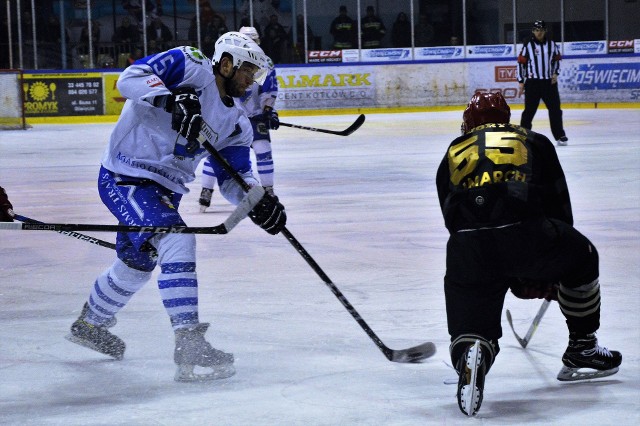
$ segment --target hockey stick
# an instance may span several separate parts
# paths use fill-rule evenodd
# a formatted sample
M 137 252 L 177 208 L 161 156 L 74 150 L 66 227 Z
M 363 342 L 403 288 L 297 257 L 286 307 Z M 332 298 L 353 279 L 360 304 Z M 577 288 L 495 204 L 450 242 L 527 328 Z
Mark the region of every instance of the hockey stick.
M 112 243 L 90 236 L 76 232 L 72 231 L 56 231 L 61 234 L 70 236 L 77 239 L 108 248 L 115 249 L 116 245 Z M 21 222 L 36 224 L 42 224 L 44 223 L 21 215 L 16 214 L 14 217 L 17 220 Z
M 361 113 L 357 118 L 347 129 L 340 131 L 336 131 L 305 126 L 281 122 L 280 121 L 280 125 L 283 126 L 300 129 L 318 132 L 331 134 L 341 136 L 347 136 L 351 134 L 361 127 L 365 120 L 365 115 Z
M 238 224 L 255 206 L 260 200 L 264 194 L 264 189 L 260 185 L 250 189 L 247 194 L 228 218 L 221 224 L 211 227 L 166 226 L 141 226 L 119 225 L 79 224 L 45 223 L 23 222 L 24 223 L 10 222 L 0 222 L 0 230 L 31 230 L 65 232 L 71 233 L 77 231 L 104 232 L 119 232 L 154 233 L 159 234 L 172 233 L 195 234 L 226 234 Z M 71 235 L 77 238 L 79 236 Z
M 541 320 L 549 306 L 551 302 L 549 300 L 545 299 L 542 303 L 527 332 L 524 338 L 520 338 L 516 332 L 513 325 L 511 313 L 507 308 L 506 313 L 508 322 L 514 334 L 520 345 L 524 348 L 526 348 L 530 340 L 540 324 Z
M 435 354 L 436 348 L 432 342 L 428 342 L 406 349 L 396 350 L 388 348 L 362 318 L 356 310 L 300 243 L 296 239 L 286 227 L 280 232 L 286 237 L 289 242 L 319 276 L 366 333 L 384 354 L 388 360 L 401 363 L 412 363 L 419 362 Z M 226 160 L 211 144 L 207 135 L 216 135 L 209 126 L 203 119 L 201 132 L 198 139 L 200 143 L 236 182 L 241 186 L 244 191 L 249 191 L 250 187 L 244 180 L 236 170 L 232 168 Z

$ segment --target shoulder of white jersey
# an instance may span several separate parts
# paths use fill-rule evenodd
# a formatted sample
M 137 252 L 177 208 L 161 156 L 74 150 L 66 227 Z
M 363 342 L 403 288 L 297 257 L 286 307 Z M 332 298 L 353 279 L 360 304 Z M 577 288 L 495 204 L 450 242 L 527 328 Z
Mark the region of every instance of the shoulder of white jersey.
M 180 86 L 190 86 L 196 88 L 200 88 L 209 85 L 214 79 L 211 60 L 204 55 L 198 48 L 190 46 L 179 46 L 147 57 L 142 60 L 143 64 L 151 68 L 151 71 L 158 76 L 170 91 Z

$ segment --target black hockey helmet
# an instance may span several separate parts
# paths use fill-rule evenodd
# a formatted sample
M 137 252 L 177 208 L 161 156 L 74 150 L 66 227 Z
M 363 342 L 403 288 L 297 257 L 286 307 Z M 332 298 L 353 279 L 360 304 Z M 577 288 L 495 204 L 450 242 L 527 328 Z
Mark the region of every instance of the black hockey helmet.
M 536 20 L 533 24 L 533 29 L 539 29 L 546 30 L 546 22 L 543 20 Z
M 478 126 L 489 123 L 509 123 L 511 114 L 509 106 L 503 96 L 500 92 L 490 93 L 476 92 L 471 99 L 463 114 L 462 132 L 466 133 Z

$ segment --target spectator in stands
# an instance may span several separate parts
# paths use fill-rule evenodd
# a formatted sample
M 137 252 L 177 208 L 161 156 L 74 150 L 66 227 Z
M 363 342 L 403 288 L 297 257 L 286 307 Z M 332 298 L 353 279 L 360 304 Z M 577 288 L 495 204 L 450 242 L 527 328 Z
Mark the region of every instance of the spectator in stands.
M 138 47 L 136 47 L 133 52 L 129 55 L 127 62 L 127 66 L 132 65 L 136 61 L 144 57 L 144 54 L 142 48 Z
M 112 41 L 117 44 L 116 49 L 117 53 L 129 53 L 134 50 L 134 46 L 138 44 L 140 40 L 140 33 L 138 27 L 132 24 L 129 17 L 124 17 L 122 20 L 121 25 L 117 27 L 112 38 Z
M 37 36 L 39 40 L 40 57 L 43 58 L 39 65 L 43 68 L 58 69 L 62 69 L 62 47 L 61 24 L 56 15 L 51 15 L 47 18 L 47 22 L 38 30 Z M 65 27 L 64 29 L 67 58 L 67 64 L 71 66 L 71 58 L 70 35 L 69 30 Z
M 274 14 L 275 15 L 271 15 L 269 24 L 265 28 L 261 46 L 266 54 L 271 58 L 274 63 L 281 63 L 283 58 L 283 54 L 285 54 L 287 49 L 287 39 L 288 41 L 287 33 L 283 26 L 278 21 L 278 16 Z
M 157 49 L 161 51 L 169 48 L 168 43 L 173 40 L 173 36 L 172 32 L 168 26 L 164 24 L 161 18 L 155 18 L 152 22 L 147 28 L 147 41 L 150 42 L 151 40 L 155 41 Z
M 81 56 L 80 60 L 85 68 L 90 66 L 90 61 L 88 57 L 89 51 L 89 33 L 88 22 L 85 21 L 82 28 L 79 40 L 78 48 L 78 52 Z M 91 20 L 91 41 L 94 55 L 93 60 L 94 66 L 97 65 L 97 60 L 101 36 L 100 23 L 95 20 Z
M 339 7 L 339 15 L 331 22 L 330 32 L 334 38 L 333 48 L 338 49 L 349 49 L 354 48 L 357 28 L 357 24 L 353 19 L 348 16 L 346 6 L 343 5 Z
M 419 17 L 418 23 L 415 26 L 414 32 L 415 36 L 415 46 L 420 47 L 428 46 L 432 46 L 434 42 L 435 32 L 434 28 L 429 21 L 427 15 L 421 14 Z
M 278 15 L 279 19 L 279 12 L 273 5 L 271 0 L 253 0 L 253 25 L 246 25 L 248 26 L 252 26 L 258 30 L 259 33 L 259 27 L 265 28 L 271 21 L 271 15 Z M 250 0 L 244 0 L 240 9 L 242 18 L 250 19 Z
M 289 42 L 294 50 L 294 58 L 295 62 L 304 62 L 305 54 L 305 50 L 304 35 L 305 37 L 304 17 L 302 14 L 298 14 L 296 20 L 296 42 L 293 41 L 293 25 L 291 28 L 288 35 Z M 311 27 L 307 24 L 307 50 L 314 50 L 314 35 Z
M 450 45 L 453 46 L 459 46 L 460 44 L 460 40 L 458 36 L 456 35 L 452 35 L 450 38 Z
M 393 23 L 391 36 L 392 42 L 393 47 L 411 47 L 411 24 L 406 13 L 400 12 L 397 16 L 397 20 Z
M 230 31 L 226 25 L 222 16 L 218 14 L 214 14 L 211 19 L 207 24 L 205 30 L 205 35 L 209 35 L 213 40 L 214 43 L 221 36 Z
M 367 6 L 365 17 L 361 19 L 362 41 L 362 48 L 369 49 L 380 48 L 382 39 L 383 39 L 386 33 L 386 27 L 382 21 L 375 13 L 373 6 Z
M 122 7 L 135 19 L 138 24 L 142 22 L 142 0 L 122 0 Z M 154 18 L 162 15 L 162 0 L 146 0 L 145 9 L 147 16 L 153 19 Z

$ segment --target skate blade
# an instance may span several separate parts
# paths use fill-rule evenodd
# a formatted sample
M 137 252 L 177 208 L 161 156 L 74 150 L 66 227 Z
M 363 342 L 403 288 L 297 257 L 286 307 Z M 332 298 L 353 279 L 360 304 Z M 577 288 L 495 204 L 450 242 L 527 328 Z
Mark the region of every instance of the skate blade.
M 476 385 L 477 379 L 477 373 L 481 360 L 480 340 L 476 340 L 475 344 L 469 351 L 467 358 L 466 368 L 470 375 L 469 383 L 463 386 L 460 392 L 460 407 L 467 416 L 474 416 L 479 409 L 482 392 Z
M 210 367 L 214 370 L 208 373 L 198 373 L 194 372 L 195 365 L 178 365 L 174 379 L 175 381 L 182 382 L 204 382 L 228 378 L 234 375 L 236 371 L 232 364 L 226 364 L 226 365 Z
M 619 367 L 607 370 L 598 370 L 586 368 L 575 368 L 563 366 L 557 376 L 557 380 L 562 381 L 580 381 L 600 378 L 610 376 L 617 373 L 619 371 Z
M 202 206 L 201 204 L 199 209 L 200 213 L 205 213 L 207 208 L 207 206 Z
M 117 360 L 122 360 L 124 355 L 124 351 L 118 354 L 107 353 L 103 351 L 98 347 L 94 344 L 88 341 L 79 338 L 71 334 L 65 335 L 65 339 L 66 339 L 81 346 L 91 349 L 97 352 L 111 357 Z

